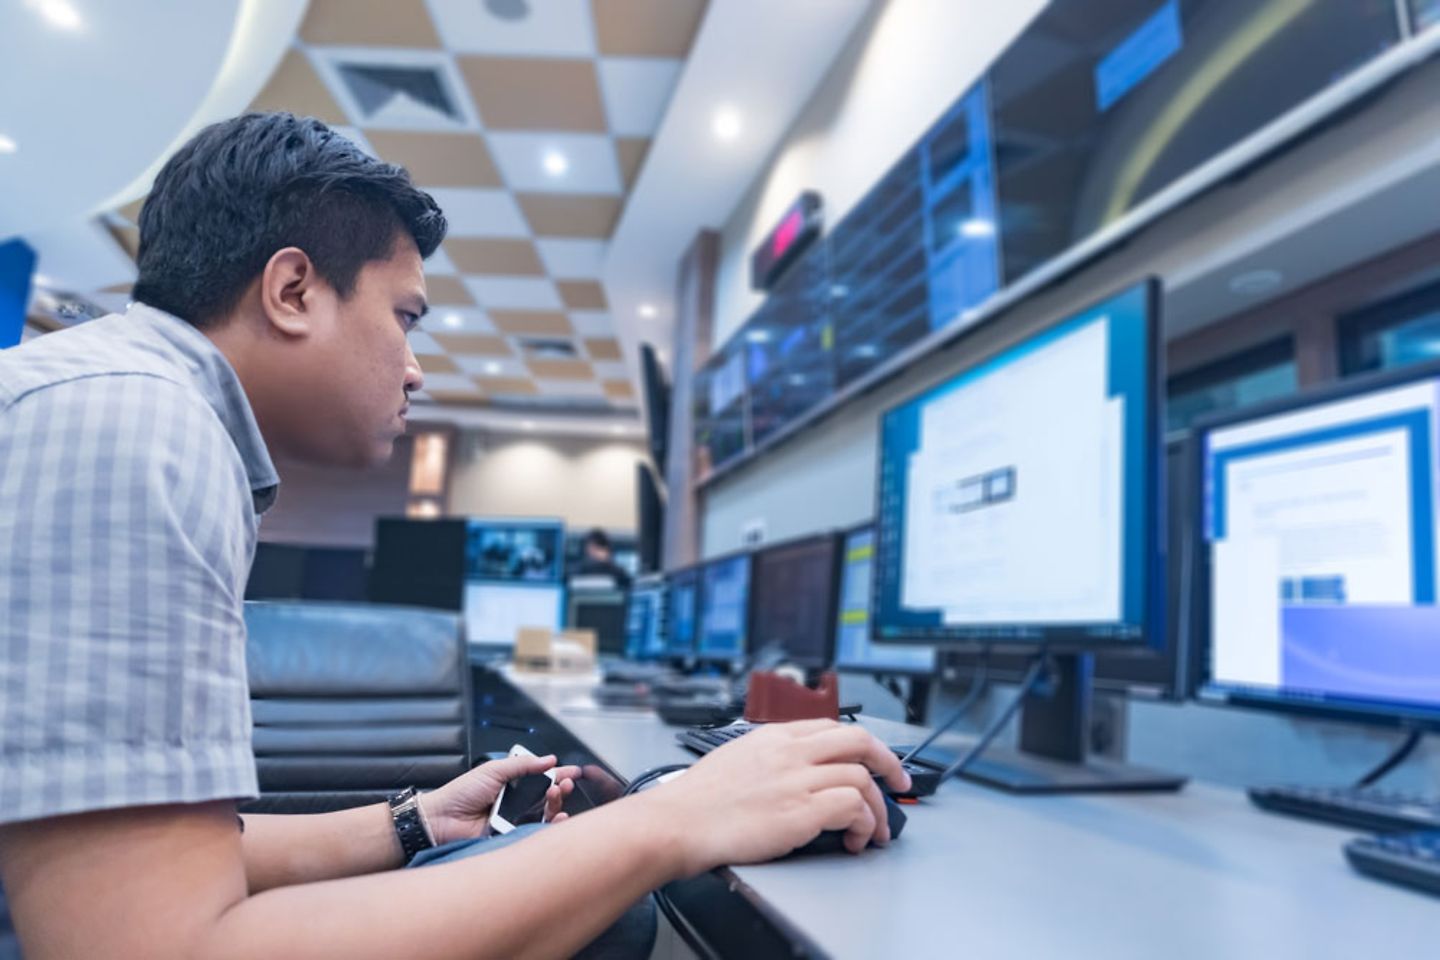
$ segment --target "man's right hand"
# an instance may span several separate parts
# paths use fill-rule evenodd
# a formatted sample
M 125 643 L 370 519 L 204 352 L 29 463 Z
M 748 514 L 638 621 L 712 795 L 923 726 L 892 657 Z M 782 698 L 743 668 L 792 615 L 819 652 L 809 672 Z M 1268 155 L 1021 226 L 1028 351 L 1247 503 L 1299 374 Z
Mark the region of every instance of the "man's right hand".
M 845 830 L 845 847 L 858 854 L 871 841 L 884 846 L 890 838 L 883 796 L 871 777 L 878 774 L 895 790 L 909 789 L 909 777 L 892 751 L 861 727 L 822 719 L 764 726 L 710 753 L 682 776 L 642 794 L 682 842 L 686 876 L 721 865 L 760 862 L 782 856 L 826 830 Z

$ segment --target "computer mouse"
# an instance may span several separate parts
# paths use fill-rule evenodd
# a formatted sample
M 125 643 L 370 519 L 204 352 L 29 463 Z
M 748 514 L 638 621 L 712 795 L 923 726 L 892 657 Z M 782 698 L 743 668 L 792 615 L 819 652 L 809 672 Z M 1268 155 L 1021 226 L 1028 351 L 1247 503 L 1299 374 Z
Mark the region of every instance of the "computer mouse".
M 806 844 L 792 851 L 786 858 L 793 857 L 845 852 L 844 841 L 845 831 L 826 830 Z M 900 836 L 907 820 L 907 816 L 896 801 L 887 794 L 884 797 L 888 822 L 892 841 Z

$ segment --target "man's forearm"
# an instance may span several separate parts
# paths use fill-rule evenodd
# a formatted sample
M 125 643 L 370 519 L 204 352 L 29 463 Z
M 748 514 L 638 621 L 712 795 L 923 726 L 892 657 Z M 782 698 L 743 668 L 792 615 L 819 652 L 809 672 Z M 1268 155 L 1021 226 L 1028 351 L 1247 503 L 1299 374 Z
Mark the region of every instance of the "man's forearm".
M 634 901 L 680 874 L 680 843 L 654 818 L 647 816 L 646 797 L 611 804 L 491 853 L 450 864 L 273 890 L 236 903 L 212 927 L 197 955 L 212 960 L 272 955 L 301 959 L 345 956 L 358 960 L 424 953 L 428 960 L 486 957 L 545 957 L 570 955 L 599 934 Z
M 242 844 L 248 886 L 251 894 L 283 886 L 349 877 L 397 868 L 402 865 L 402 852 L 387 804 L 375 804 L 348 810 L 314 815 L 244 815 L 245 829 Z

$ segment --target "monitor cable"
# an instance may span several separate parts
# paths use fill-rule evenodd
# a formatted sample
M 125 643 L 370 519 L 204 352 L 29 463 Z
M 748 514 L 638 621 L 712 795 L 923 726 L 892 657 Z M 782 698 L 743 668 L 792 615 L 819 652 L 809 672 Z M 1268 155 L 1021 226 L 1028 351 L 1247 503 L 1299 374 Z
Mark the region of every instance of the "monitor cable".
M 969 713 L 985 688 L 987 680 L 990 649 L 986 648 L 983 652 L 979 663 L 973 675 L 970 686 L 960 703 L 942 723 L 937 726 L 927 738 L 909 751 L 902 760 L 902 763 L 911 761 Z
M 964 772 L 988 747 L 1014 716 L 1026 698 L 1036 690 L 1042 679 L 1046 679 L 1050 673 L 1048 656 L 1042 652 L 1033 660 L 1012 700 L 990 723 L 967 753 L 940 774 L 939 782 L 943 783 Z
M 1420 742 L 1424 732 L 1418 728 L 1411 728 L 1403 741 L 1378 765 L 1356 781 L 1355 786 L 1361 788 L 1372 786 L 1407 759 L 1414 751 Z

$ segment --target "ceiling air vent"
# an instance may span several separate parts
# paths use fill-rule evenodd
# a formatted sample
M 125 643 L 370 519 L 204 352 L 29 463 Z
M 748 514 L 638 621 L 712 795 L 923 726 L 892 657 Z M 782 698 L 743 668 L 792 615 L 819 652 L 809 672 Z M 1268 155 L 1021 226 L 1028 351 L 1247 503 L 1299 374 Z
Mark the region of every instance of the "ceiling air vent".
M 337 69 L 347 89 L 367 121 L 401 118 L 443 118 L 452 122 L 463 122 L 463 115 L 450 94 L 446 80 L 437 67 L 340 63 Z
M 578 353 L 573 343 L 565 339 L 537 338 L 520 338 L 519 343 L 522 350 L 527 357 L 539 359 L 574 359 L 578 357 Z

